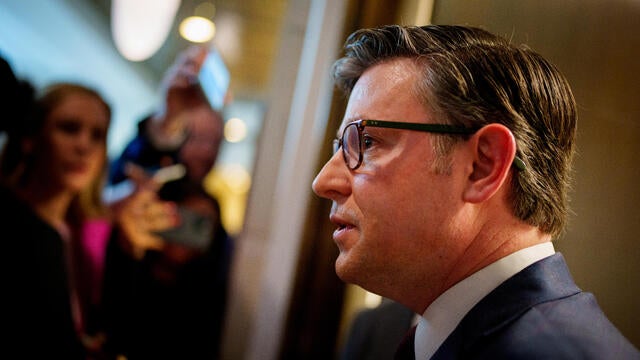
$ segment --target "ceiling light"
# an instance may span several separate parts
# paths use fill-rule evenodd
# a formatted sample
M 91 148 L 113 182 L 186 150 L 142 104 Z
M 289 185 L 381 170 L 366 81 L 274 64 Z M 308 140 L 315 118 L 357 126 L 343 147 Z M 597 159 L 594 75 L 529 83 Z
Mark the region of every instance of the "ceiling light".
M 238 118 L 230 118 L 226 123 L 224 127 L 224 134 L 225 138 L 228 142 L 235 143 L 239 142 L 245 138 L 247 134 L 247 127 L 244 121 Z
M 152 56 L 162 45 L 167 37 L 172 25 L 181 0 L 112 0 L 111 31 L 116 47 L 123 57 L 132 61 L 142 61 Z
M 189 41 L 197 43 L 202 43 L 210 41 L 215 36 L 215 24 L 209 19 L 199 16 L 191 16 L 184 19 L 179 26 L 179 31 L 182 37 Z

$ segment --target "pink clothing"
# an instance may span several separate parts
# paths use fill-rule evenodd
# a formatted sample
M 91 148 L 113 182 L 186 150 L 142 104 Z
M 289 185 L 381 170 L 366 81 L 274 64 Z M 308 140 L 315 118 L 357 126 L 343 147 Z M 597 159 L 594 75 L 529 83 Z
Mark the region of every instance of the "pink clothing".
M 106 253 L 106 250 L 111 231 L 111 224 L 108 219 L 92 219 L 86 221 L 82 229 L 80 248 L 82 260 L 84 277 L 89 291 L 90 301 L 95 304 L 98 304 L 100 300 Z

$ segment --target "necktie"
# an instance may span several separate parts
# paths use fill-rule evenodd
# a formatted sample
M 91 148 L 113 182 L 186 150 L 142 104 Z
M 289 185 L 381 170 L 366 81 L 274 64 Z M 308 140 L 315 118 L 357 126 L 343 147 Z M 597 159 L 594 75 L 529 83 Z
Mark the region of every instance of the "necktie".
M 394 360 L 415 360 L 415 349 L 414 351 L 415 335 L 417 325 L 414 325 L 405 335 L 401 341 L 395 353 Z

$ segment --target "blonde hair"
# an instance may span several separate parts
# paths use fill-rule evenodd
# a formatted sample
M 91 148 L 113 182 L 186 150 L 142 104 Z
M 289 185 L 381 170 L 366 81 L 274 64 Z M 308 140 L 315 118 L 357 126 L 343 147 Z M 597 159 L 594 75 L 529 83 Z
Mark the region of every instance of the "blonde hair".
M 0 180 L 5 186 L 15 189 L 28 177 L 31 171 L 31 164 L 30 155 L 24 152 L 22 146 L 25 139 L 31 139 L 37 137 L 44 129 L 47 117 L 55 109 L 66 99 L 70 96 L 80 94 L 89 96 L 99 101 L 103 106 L 109 120 L 111 116 L 111 109 L 102 96 L 95 90 L 79 84 L 69 83 L 56 83 L 44 89 L 36 99 L 32 109 L 23 109 L 28 115 L 23 123 L 15 125 L 8 133 L 8 138 L 0 158 Z M 102 173 L 87 187 L 81 190 L 79 194 L 73 199 L 67 216 L 70 223 L 79 224 L 87 218 L 106 216 L 108 212 L 106 207 L 102 200 L 102 190 L 106 182 L 107 170 L 107 154 L 105 146 L 103 157 L 104 166 Z

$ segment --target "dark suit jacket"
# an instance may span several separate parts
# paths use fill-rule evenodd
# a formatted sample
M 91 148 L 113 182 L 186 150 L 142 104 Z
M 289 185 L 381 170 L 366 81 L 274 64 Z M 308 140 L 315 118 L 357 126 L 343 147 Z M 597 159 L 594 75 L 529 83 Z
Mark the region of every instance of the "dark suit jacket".
M 400 304 L 384 298 L 382 303 L 375 308 L 362 310 L 355 317 L 350 327 L 349 333 L 340 355 L 340 360 L 387 360 L 392 359 L 396 348 L 406 333 L 411 328 L 414 312 L 408 308 Z
M 592 294 L 581 291 L 573 282 L 562 254 L 557 254 L 532 264 L 502 284 L 474 306 L 434 355 L 433 359 L 640 359 L 640 352 L 618 331 L 601 310 Z

